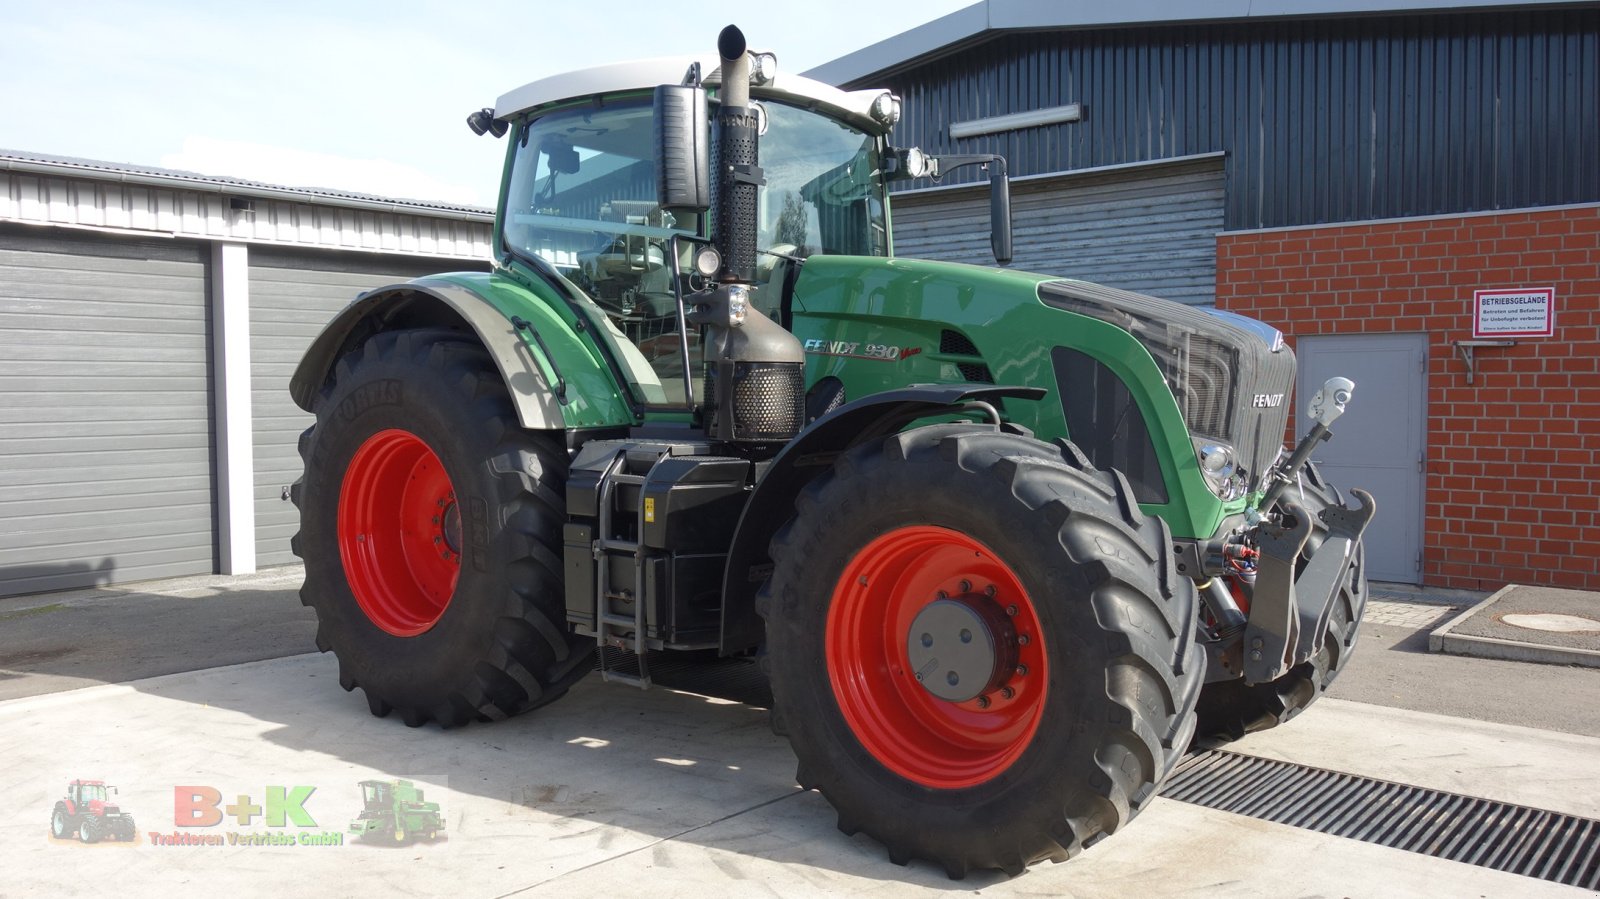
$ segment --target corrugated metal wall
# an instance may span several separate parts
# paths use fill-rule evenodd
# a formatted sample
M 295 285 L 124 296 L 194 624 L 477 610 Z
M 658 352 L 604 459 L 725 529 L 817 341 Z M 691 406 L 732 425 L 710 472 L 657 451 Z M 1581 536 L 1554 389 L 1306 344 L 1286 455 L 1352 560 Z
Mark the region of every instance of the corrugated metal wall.
M 306 348 L 332 317 L 361 291 L 443 271 L 472 270 L 475 266 L 457 261 L 326 253 L 312 254 L 254 247 L 250 255 L 250 327 L 257 564 L 263 567 L 297 562 L 290 550 L 290 538 L 298 528 L 297 509 L 281 499 L 282 490 L 303 472 L 297 446 L 299 434 L 314 420 L 295 405 L 288 394 L 288 381 Z
M 1215 295 L 1216 233 L 1222 229 L 1223 207 L 1222 159 L 1213 157 L 1184 163 L 1035 180 L 1013 185 L 1014 268 L 1087 280 L 1180 302 L 1212 303 Z M 990 265 L 994 264 L 989 239 L 989 192 L 986 182 L 978 187 L 895 196 L 891 204 L 896 255 Z
M 214 571 L 213 472 L 206 255 L 204 245 L 189 242 L 136 240 L 0 225 L 0 596 Z
M 889 85 L 906 100 L 895 141 L 937 152 L 1001 152 L 1015 176 L 1223 151 L 1228 153 L 1226 226 L 1229 230 L 1600 201 L 1600 7 L 1574 9 L 1306 20 L 1005 35 L 907 71 L 869 78 L 854 87 Z M 950 142 L 949 123 L 1076 102 L 1085 104 L 1084 120 Z

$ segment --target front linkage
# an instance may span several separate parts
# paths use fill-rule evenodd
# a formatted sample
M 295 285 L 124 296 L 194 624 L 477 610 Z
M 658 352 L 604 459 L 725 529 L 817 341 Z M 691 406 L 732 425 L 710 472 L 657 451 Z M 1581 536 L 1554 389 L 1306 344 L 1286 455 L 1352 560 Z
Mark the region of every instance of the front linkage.
M 1330 425 L 1344 412 L 1355 385 L 1346 378 L 1332 378 L 1312 399 L 1309 413 L 1316 423 L 1295 449 L 1270 472 L 1261 503 L 1243 525 L 1207 547 L 1195 547 L 1202 571 L 1213 576 L 1201 588 L 1213 620 L 1209 645 L 1212 661 L 1211 681 L 1241 677 L 1249 686 L 1270 684 L 1323 651 L 1336 604 L 1353 579 L 1359 578 L 1359 543 L 1377 508 L 1367 491 L 1352 489 L 1359 507 L 1347 509 L 1337 497 L 1308 510 L 1303 481 L 1312 450 L 1331 436 Z M 1301 485 L 1299 502 L 1287 497 L 1290 485 Z

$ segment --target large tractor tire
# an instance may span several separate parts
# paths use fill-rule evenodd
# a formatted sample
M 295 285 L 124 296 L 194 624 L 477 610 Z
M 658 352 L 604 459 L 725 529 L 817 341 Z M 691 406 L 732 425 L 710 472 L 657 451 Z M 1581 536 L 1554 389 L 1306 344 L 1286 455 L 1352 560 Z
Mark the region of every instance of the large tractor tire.
M 316 424 L 299 441 L 306 473 L 291 493 L 302 515 L 293 550 L 305 560 L 306 578 L 300 598 L 318 613 L 317 647 L 337 654 L 343 688 L 362 687 L 373 715 L 395 712 L 411 727 L 433 720 L 444 726 L 508 717 L 553 701 L 589 671 L 591 641 L 574 635 L 564 621 L 561 553 L 566 455 L 555 439 L 521 430 L 503 384 L 485 350 L 456 331 L 429 329 L 378 333 L 340 360 L 316 402 Z
M 1358 540 L 1351 565 L 1332 610 L 1328 634 L 1322 648 L 1308 660 L 1270 683 L 1250 685 L 1239 679 L 1205 685 L 1197 709 L 1196 746 L 1203 748 L 1218 746 L 1257 732 L 1275 727 L 1299 715 L 1325 693 L 1347 664 L 1355 647 L 1368 594 L 1368 584 L 1364 564 L 1364 543 Z M 1307 464 L 1303 477 L 1303 491 L 1290 491 L 1291 498 L 1315 517 L 1324 508 L 1343 504 L 1341 491 L 1324 480 L 1314 464 Z M 1301 569 L 1326 537 L 1326 529 L 1315 518 Z
M 67 839 L 71 837 L 76 828 L 75 818 L 67 813 L 65 804 L 58 802 L 52 812 L 51 821 L 51 835 L 57 839 Z
M 1176 574 L 1166 524 L 1141 513 L 1123 476 L 1093 470 L 1077 450 L 970 424 L 919 428 L 850 450 L 802 492 L 795 515 L 773 540 L 774 571 L 757 604 L 767 627 L 767 664 L 775 700 L 773 724 L 794 745 L 800 786 L 819 790 L 837 810 L 840 830 L 865 833 L 885 845 L 892 862 L 928 859 L 957 879 L 973 869 L 1000 869 L 1015 875 L 1037 860 L 1063 861 L 1121 827 L 1150 801 L 1189 742 L 1205 661 L 1195 642 L 1196 599 L 1192 583 Z

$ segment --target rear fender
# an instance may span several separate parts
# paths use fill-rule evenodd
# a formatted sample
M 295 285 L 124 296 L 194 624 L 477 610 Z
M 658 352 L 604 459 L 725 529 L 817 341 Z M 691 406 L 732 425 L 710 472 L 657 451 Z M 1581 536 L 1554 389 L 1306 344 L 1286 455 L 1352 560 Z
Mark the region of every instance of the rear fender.
M 314 412 L 314 404 L 339 358 L 376 332 L 403 328 L 446 325 L 472 332 L 488 352 L 507 387 L 521 427 L 534 431 L 630 424 L 634 414 L 592 345 L 575 335 L 575 328 L 553 306 L 506 279 L 482 275 L 428 277 L 367 292 L 340 312 L 313 341 L 290 379 L 290 392 L 298 407 Z M 471 285 L 456 282 L 471 278 Z
M 896 433 L 917 420 L 951 414 L 965 403 L 989 402 L 1004 398 L 1039 400 L 1047 394 L 1043 389 L 965 384 L 916 385 L 872 395 L 839 407 L 808 426 L 775 458 L 755 488 L 742 513 L 728 555 L 724 577 L 721 652 L 732 655 L 760 644 L 764 628 L 753 607 L 756 594 L 774 567 L 767 551 L 773 535 L 794 515 L 796 497 L 809 481 L 829 469 L 837 457 L 852 447 Z

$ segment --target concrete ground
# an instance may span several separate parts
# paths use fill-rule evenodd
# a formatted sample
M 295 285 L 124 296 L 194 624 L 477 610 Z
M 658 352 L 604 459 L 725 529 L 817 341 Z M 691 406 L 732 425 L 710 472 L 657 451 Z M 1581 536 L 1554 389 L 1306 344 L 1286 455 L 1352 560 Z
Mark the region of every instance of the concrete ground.
M 305 655 L 0 702 L 0 750 L 9 777 L 0 798 L 0 894 L 101 895 L 114 882 L 118 896 L 203 892 L 214 895 L 358 895 L 378 889 L 411 894 L 466 896 L 768 895 L 1213 896 L 1578 896 L 1572 888 L 1159 799 L 1132 826 L 1068 864 L 1036 866 L 1014 880 L 987 873 L 956 882 L 922 862 L 896 868 L 871 839 L 840 835 L 822 797 L 795 787 L 790 749 L 770 732 L 765 711 L 683 692 L 642 692 L 589 679 L 552 707 L 508 722 L 444 732 L 370 717 L 360 696 L 337 689 L 332 658 Z M 1243 752 L 1600 818 L 1600 740 L 1329 699 L 1290 725 L 1235 745 Z M 447 836 L 434 842 L 279 846 L 228 845 L 226 835 L 305 831 L 313 837 L 344 831 L 360 809 L 359 780 L 410 778 L 443 807 Z M 139 821 L 139 842 L 88 846 L 52 841 L 45 832 L 52 805 L 73 777 L 100 778 L 119 786 L 118 803 Z M 255 808 L 270 786 L 315 788 L 301 806 L 312 823 L 300 829 L 263 827 Z M 229 816 L 210 828 L 176 828 L 174 792 L 214 788 Z M 149 833 L 217 836 L 223 845 L 155 845 Z
M 0 748 L 8 788 L 0 793 L 0 896 L 99 893 L 111 882 L 123 896 L 173 892 L 356 894 L 378 887 L 419 894 L 589 896 L 707 894 L 947 894 L 1095 896 L 1334 895 L 1352 896 L 1581 895 L 1569 888 L 1158 798 L 1130 828 L 1067 864 L 1036 866 L 1018 879 L 983 873 L 955 883 L 927 864 L 894 867 L 871 839 L 841 835 L 824 800 L 795 786 L 793 757 L 760 708 L 678 690 L 639 691 L 588 679 L 551 707 L 511 721 L 446 732 L 371 717 L 361 696 L 339 690 L 332 656 L 309 654 L 315 618 L 297 602 L 298 570 L 288 568 L 242 579 L 201 578 L 0 601 Z M 1286 726 L 1232 745 L 1237 751 L 1590 817 L 1600 817 L 1600 671 L 1427 654 L 1426 635 L 1454 607 L 1393 591 L 1370 602 L 1360 648 L 1330 697 Z M 411 778 L 444 808 L 446 835 L 440 840 L 281 846 L 227 845 L 226 834 L 343 834 L 360 809 L 359 780 Z M 103 779 L 121 788 L 116 800 L 139 821 L 138 843 L 83 845 L 47 836 L 49 814 L 69 779 Z M 312 827 L 264 828 L 258 812 L 271 786 L 315 788 L 303 805 Z M 212 787 L 229 817 L 210 828 L 177 828 L 175 791 Z M 149 834 L 216 835 L 221 846 L 155 845 Z
M 1429 652 L 1428 632 L 1474 602 L 1469 596 L 1455 605 L 1391 598 L 1375 590 L 1364 617 L 1358 648 L 1328 696 L 1389 707 L 1600 737 L 1600 669 L 1459 656 Z

